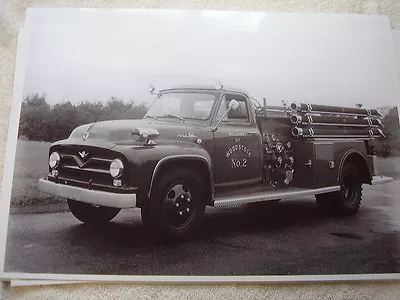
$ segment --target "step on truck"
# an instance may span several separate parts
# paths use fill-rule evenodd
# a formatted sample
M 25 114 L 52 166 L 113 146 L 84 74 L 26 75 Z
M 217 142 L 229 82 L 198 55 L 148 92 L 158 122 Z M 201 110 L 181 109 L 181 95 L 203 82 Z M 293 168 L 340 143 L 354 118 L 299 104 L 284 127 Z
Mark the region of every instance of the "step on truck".
M 222 207 L 267 201 L 274 201 L 315 195 L 317 204 L 325 211 L 347 215 L 355 214 L 359 209 L 362 198 L 362 185 L 382 183 L 393 179 L 375 174 L 374 163 L 376 156 L 375 143 L 384 136 L 381 116 L 376 109 L 331 106 L 300 103 L 278 106 L 267 106 L 264 98 L 261 104 L 244 91 L 224 87 L 219 83 L 214 87 L 187 86 L 156 91 L 153 86 L 148 90 L 155 95 L 155 100 L 143 119 L 102 121 L 80 126 L 73 130 L 68 138 L 53 143 L 49 150 L 49 174 L 39 180 L 39 189 L 50 194 L 66 198 L 70 210 L 75 217 L 84 223 L 95 224 L 105 223 L 111 220 L 124 208 L 140 208 L 143 224 L 154 233 L 165 237 L 182 238 L 191 236 L 202 223 L 206 206 Z

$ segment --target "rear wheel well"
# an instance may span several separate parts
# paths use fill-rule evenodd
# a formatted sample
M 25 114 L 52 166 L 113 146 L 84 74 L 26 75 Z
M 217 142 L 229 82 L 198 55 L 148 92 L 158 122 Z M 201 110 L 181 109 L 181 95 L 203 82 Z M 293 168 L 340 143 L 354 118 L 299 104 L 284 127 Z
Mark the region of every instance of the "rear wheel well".
M 349 154 L 345 159 L 341 169 L 340 168 L 340 172 L 343 167 L 346 164 L 350 162 L 352 163 L 358 168 L 362 182 L 363 183 L 371 184 L 371 176 L 370 171 L 366 162 L 363 156 L 356 152 L 352 152 L 354 153 Z M 340 173 L 339 172 L 339 177 L 340 175 Z
M 206 198 L 205 197 L 205 202 L 208 206 L 212 204 L 212 181 L 211 176 L 208 165 L 204 162 L 200 160 L 196 159 L 172 159 L 162 164 L 158 170 L 155 170 L 156 174 L 154 176 L 153 181 L 149 195 L 153 193 L 156 186 L 157 181 L 162 177 L 165 172 L 174 167 L 179 167 L 191 169 L 199 174 L 202 181 L 204 185 Z

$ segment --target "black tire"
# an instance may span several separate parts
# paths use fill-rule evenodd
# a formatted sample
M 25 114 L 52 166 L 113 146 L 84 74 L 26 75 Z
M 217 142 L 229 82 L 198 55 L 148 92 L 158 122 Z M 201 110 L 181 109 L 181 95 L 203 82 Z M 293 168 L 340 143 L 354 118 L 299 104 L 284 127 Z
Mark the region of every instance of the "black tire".
M 69 199 L 67 202 L 70 210 L 73 215 L 79 220 L 84 223 L 91 224 L 105 224 L 111 220 L 119 213 L 121 209 L 117 208 L 108 207 L 102 206 L 97 206 Z
M 344 215 L 352 215 L 356 213 L 359 209 L 362 199 L 362 182 L 360 172 L 356 165 L 351 162 L 347 162 L 344 166 L 340 175 L 340 183 L 341 189 L 340 191 L 326 194 L 316 195 L 316 200 L 322 210 L 329 213 Z
M 175 167 L 163 173 L 156 183 L 150 201 L 149 210 L 143 209 L 142 214 L 144 220 L 159 238 L 171 240 L 191 237 L 199 227 L 203 219 L 205 210 L 204 187 L 201 179 L 198 173 L 190 169 L 181 167 Z

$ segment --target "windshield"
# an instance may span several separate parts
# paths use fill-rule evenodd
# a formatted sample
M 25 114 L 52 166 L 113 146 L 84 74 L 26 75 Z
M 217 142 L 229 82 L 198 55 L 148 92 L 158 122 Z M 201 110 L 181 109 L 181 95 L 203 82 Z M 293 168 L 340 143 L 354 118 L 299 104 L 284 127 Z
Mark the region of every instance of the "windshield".
M 146 114 L 145 117 L 159 118 L 168 117 L 183 119 L 190 119 L 205 120 L 210 117 L 211 111 L 216 98 L 216 93 L 198 92 L 172 92 L 170 93 L 165 93 L 158 96 Z

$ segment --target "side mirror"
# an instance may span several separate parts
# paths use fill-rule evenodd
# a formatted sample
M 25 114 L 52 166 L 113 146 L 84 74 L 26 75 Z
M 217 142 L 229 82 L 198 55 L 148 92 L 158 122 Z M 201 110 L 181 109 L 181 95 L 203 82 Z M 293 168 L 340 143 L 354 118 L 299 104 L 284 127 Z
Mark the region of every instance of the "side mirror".
M 229 110 L 236 111 L 239 107 L 240 105 L 238 101 L 234 99 L 232 99 L 229 104 Z
M 216 125 L 212 130 L 214 132 L 215 132 L 222 121 L 231 110 L 233 111 L 237 110 L 240 106 L 239 102 L 237 100 L 233 99 L 229 102 L 228 108 L 223 115 Z

